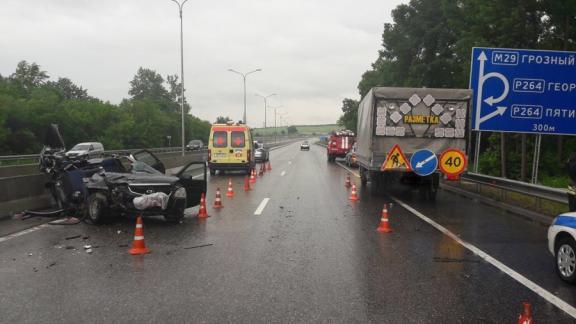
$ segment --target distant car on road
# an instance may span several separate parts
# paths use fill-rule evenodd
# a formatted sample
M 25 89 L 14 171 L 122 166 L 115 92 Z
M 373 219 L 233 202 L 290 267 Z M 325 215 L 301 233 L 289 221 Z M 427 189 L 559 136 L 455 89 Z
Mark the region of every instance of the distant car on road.
M 264 144 L 256 141 L 254 143 L 255 152 L 254 153 L 254 157 L 256 162 L 265 162 L 269 161 L 269 152 L 268 148 L 265 147 Z
M 576 283 L 576 211 L 562 214 L 555 218 L 548 231 L 548 248 L 555 258 L 555 265 L 556 271 L 562 280 L 573 284 Z
M 86 142 L 77 144 L 71 149 L 65 153 L 67 157 L 75 159 L 89 159 L 103 157 L 104 153 L 104 148 L 102 144 L 98 142 Z
M 203 149 L 203 142 L 200 140 L 191 140 L 186 146 L 186 150 L 189 151 L 199 150 Z
M 301 152 L 303 150 L 310 150 L 310 146 L 308 141 L 305 141 L 301 143 L 300 148 Z

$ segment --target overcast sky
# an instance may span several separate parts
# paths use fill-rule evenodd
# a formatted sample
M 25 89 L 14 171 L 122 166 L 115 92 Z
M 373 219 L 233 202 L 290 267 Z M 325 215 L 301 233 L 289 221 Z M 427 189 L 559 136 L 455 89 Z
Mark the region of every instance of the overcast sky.
M 261 127 L 264 119 L 264 101 L 254 93 L 279 95 L 269 99 L 269 106 L 283 105 L 277 112 L 284 114 L 285 124 L 317 124 L 334 123 L 340 115 L 341 102 L 345 97 L 358 98 L 357 85 L 362 74 L 377 57 L 384 23 L 391 22 L 391 10 L 405 0 L 233 0 L 205 1 L 189 0 L 184 7 L 184 57 L 186 97 L 192 106 L 192 114 L 213 122 L 218 115 L 226 115 L 238 120 L 242 118 L 243 106 L 242 77 L 227 71 L 230 67 L 244 73 L 261 67 L 262 71 L 247 77 L 247 117 L 249 125 Z M 87 89 L 90 95 L 115 104 L 128 97 L 129 83 L 139 67 L 151 68 L 163 76 L 180 73 L 179 22 L 177 5 L 170 0 L 0 0 L 0 74 L 5 76 L 13 73 L 18 62 L 24 60 L 38 63 L 52 78 L 65 77 Z M 268 112 L 268 125 L 273 125 L 273 109 Z

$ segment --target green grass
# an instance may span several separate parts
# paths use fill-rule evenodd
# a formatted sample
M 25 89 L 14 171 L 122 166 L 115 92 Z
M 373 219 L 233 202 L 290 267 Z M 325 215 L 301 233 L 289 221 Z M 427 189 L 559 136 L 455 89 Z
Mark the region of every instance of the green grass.
M 328 134 L 333 131 L 342 129 L 342 127 L 335 124 L 329 124 L 327 125 L 295 125 L 298 132 L 298 134 L 305 135 L 317 135 Z M 253 134 L 266 135 L 270 135 L 274 134 L 274 127 L 272 126 L 264 130 L 264 128 L 253 128 Z M 278 126 L 277 131 L 280 136 L 283 130 L 286 135 L 287 133 L 287 126 L 279 127 Z

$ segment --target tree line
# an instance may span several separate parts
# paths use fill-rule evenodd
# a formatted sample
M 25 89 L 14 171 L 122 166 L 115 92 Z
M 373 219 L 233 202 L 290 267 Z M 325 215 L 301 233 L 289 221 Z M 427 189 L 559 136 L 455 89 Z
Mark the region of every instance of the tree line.
M 473 47 L 496 47 L 574 51 L 576 47 L 576 1 L 572 0 L 412 0 L 407 4 L 398 5 L 392 12 L 393 22 L 385 24 L 382 36 L 382 46 L 370 70 L 363 73 L 358 85 L 359 96 L 363 97 L 372 87 L 381 86 L 445 88 L 468 88 L 471 52 Z M 526 134 L 509 134 L 485 132 L 482 136 L 480 167 L 481 173 L 527 181 L 529 177 L 536 135 Z M 565 171 L 565 162 L 569 154 L 576 151 L 576 138 L 568 136 L 543 135 L 540 166 L 541 182 L 548 185 L 565 186 L 568 181 Z M 359 101 L 352 98 L 345 98 L 341 108 L 343 113 L 338 122 L 348 129 L 356 129 L 357 111 Z
M 111 104 L 89 95 L 87 90 L 75 84 L 69 78 L 58 78 L 54 82 L 38 64 L 20 61 L 13 74 L 6 76 L 0 75 L 0 155 L 36 154 L 41 150 L 46 129 L 52 123 L 58 124 L 68 149 L 78 142 L 96 141 L 102 142 L 106 150 L 133 148 L 149 148 L 181 145 L 181 118 L 180 97 L 182 86 L 176 75 L 168 75 L 165 79 L 158 73 L 150 69 L 139 68 L 130 83 L 129 98 L 125 99 L 119 104 Z M 187 140 L 200 139 L 207 143 L 211 123 L 188 114 L 190 106 L 185 101 L 185 127 Z

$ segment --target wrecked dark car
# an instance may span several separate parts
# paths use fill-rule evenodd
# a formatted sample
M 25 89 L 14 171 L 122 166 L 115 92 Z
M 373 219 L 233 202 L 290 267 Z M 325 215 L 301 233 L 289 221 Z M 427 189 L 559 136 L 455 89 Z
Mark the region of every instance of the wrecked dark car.
M 144 216 L 163 215 L 168 222 L 179 222 L 184 216 L 185 209 L 199 204 L 201 193 L 206 191 L 207 184 L 206 177 L 207 168 L 205 161 L 190 162 L 173 175 L 166 175 L 163 163 L 152 153 L 146 150 L 141 150 L 126 156 L 115 156 L 81 161 L 68 159 L 64 154 L 64 144 L 55 124 L 50 129 L 53 134 L 46 137 L 49 139 L 41 153 L 40 162 L 41 170 L 51 175 L 50 181 L 46 185 L 57 204 L 60 212 L 72 213 L 77 217 L 88 220 L 96 224 L 103 223 L 106 219 L 124 214 L 136 214 Z

